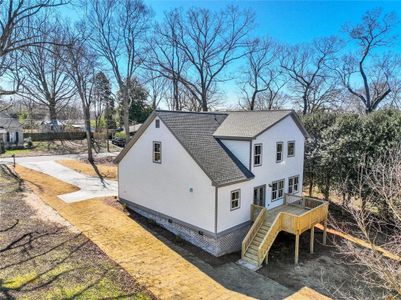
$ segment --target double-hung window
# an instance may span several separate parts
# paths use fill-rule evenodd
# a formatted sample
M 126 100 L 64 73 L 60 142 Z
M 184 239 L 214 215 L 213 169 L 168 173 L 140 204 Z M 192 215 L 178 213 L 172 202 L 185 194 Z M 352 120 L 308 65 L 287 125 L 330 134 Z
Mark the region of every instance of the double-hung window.
M 154 141 L 153 144 L 153 162 L 156 163 L 161 163 L 161 157 L 162 153 L 161 152 L 161 142 Z
M 272 192 L 271 201 L 274 201 L 283 198 L 284 188 L 284 179 L 280 179 L 282 180 L 274 181 L 272 184 Z
M 299 176 L 293 176 L 288 179 L 288 193 L 290 194 L 297 193 L 299 190 Z
M 231 199 L 230 206 L 230 210 L 234 210 L 240 208 L 240 190 L 235 190 L 231 192 Z
M 283 142 L 277 142 L 276 147 L 276 162 L 281 162 L 283 159 Z
M 289 141 L 287 144 L 287 155 L 288 157 L 292 157 L 295 156 L 295 141 Z
M 262 144 L 255 144 L 254 147 L 254 166 L 261 166 L 262 164 Z

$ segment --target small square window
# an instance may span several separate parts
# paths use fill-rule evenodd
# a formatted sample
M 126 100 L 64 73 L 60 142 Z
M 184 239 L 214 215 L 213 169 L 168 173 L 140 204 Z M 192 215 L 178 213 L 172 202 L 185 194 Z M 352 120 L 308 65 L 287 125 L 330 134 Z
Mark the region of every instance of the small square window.
M 153 162 L 156 163 L 161 163 L 161 142 L 153 142 Z
M 295 141 L 291 141 L 287 143 L 287 155 L 288 157 L 292 157 L 295 156 Z
M 283 142 L 278 142 L 276 145 L 276 162 L 281 162 L 283 158 Z
M 231 192 L 231 198 L 230 209 L 233 210 L 240 208 L 240 190 L 236 190 Z
M 155 126 L 156 128 L 160 128 L 160 121 L 161 120 L 157 119 L 155 121 Z

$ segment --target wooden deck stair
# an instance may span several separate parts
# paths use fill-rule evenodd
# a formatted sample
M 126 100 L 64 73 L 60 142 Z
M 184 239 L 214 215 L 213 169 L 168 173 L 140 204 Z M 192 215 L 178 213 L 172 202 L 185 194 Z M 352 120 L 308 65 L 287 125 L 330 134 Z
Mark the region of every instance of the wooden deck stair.
M 252 205 L 251 210 L 251 219 L 255 221 L 242 243 L 242 252 L 241 259 L 245 262 L 257 268 L 261 266 L 264 260 L 267 262 L 269 251 L 280 231 L 285 231 L 296 235 L 295 262 L 298 263 L 299 235 L 306 230 L 311 229 L 311 253 L 313 251 L 314 225 L 323 221 L 326 229 L 326 223 L 328 211 L 328 203 L 326 202 L 309 198 L 305 198 L 298 196 L 290 195 L 285 197 L 285 204 L 269 211 L 263 207 Z M 323 242 L 325 243 L 326 237 L 324 231 Z

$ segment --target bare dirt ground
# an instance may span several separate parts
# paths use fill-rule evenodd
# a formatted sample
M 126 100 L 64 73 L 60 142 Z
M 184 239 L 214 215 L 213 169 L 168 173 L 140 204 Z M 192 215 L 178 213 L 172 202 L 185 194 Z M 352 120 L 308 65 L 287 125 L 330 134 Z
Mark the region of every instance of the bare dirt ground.
M 98 176 L 97 172 L 91 164 L 85 161 L 77 160 L 60 160 L 56 162 L 64 166 L 72 169 L 80 173 L 91 176 Z M 103 178 L 117 180 L 117 166 L 107 160 L 108 158 L 97 159 L 96 166 L 97 170 Z
M 260 280 L 260 276 L 271 279 L 285 287 L 290 291 L 295 292 L 305 287 L 311 288 L 322 294 L 335 299 L 350 299 L 349 296 L 358 297 L 354 291 L 360 284 L 355 278 L 363 270 L 338 254 L 333 244 L 334 239 L 339 238 L 329 234 L 327 246 L 322 245 L 322 232 L 315 228 L 315 245 L 314 254 L 309 253 L 310 232 L 306 232 L 300 236 L 300 251 L 299 264 L 294 266 L 294 250 L 295 236 L 285 233 L 280 233 L 270 250 L 269 263 L 257 271 L 255 276 L 247 276 L 249 272 L 239 273 L 233 277 L 232 271 L 240 257 L 240 253 L 234 253 L 217 258 L 189 243 L 178 238 L 173 234 L 149 220 L 131 211 L 130 216 L 173 249 L 210 276 L 223 285 L 256 298 L 263 299 L 263 286 L 254 283 Z M 376 294 L 372 294 L 370 299 L 379 299 L 380 291 Z M 269 299 L 279 299 L 283 295 L 278 292 L 277 296 Z M 247 280 L 252 283 L 247 285 Z M 110 199 L 109 204 L 114 202 Z
M 153 299 L 152 294 L 139 285 L 129 274 L 107 256 L 92 242 L 58 214 L 55 210 L 45 204 L 33 193 L 24 193 L 22 184 L 4 165 L 0 165 L 0 299 Z

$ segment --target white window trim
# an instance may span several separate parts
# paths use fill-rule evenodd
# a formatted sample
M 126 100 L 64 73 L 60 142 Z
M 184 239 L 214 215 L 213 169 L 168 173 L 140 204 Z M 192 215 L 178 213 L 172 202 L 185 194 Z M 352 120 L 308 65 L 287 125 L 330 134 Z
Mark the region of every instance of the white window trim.
M 298 179 L 300 179 L 300 175 L 294 175 L 296 176 L 292 176 L 288 178 L 288 185 L 287 190 L 288 194 L 294 194 L 295 194 L 299 192 L 299 184 L 300 180 Z M 295 192 L 293 188 L 293 191 L 290 193 L 289 188 L 290 190 L 290 179 L 295 179 L 293 178 L 298 178 L 297 189 Z M 292 187 L 294 186 L 294 182 L 292 185 Z
M 262 143 L 257 143 L 259 144 L 254 144 L 254 148 L 253 163 L 254 167 L 262 166 L 263 151 L 263 147 Z M 255 157 L 258 155 L 260 159 L 260 163 L 259 164 L 255 164 Z M 255 154 L 256 152 L 255 150 L 257 146 L 260 146 L 260 154 Z
M 276 163 L 279 163 L 283 161 L 284 144 L 283 142 L 282 142 L 277 142 L 276 145 L 275 153 L 276 157 Z M 280 143 L 281 145 L 281 160 L 279 160 L 277 159 L 277 155 L 279 152 L 278 153 L 277 148 Z
M 153 163 L 161 164 L 162 162 L 162 143 L 159 141 L 153 141 L 152 146 L 152 157 Z M 159 144 L 160 146 L 160 152 L 159 150 L 160 156 L 160 160 L 158 161 L 155 160 L 155 144 Z
M 230 211 L 233 211 L 239 209 L 241 206 L 241 190 L 239 189 L 237 189 L 230 192 Z M 233 199 L 232 198 L 232 194 L 236 192 L 238 192 L 238 206 L 234 208 L 232 206 Z
M 285 178 L 278 180 L 272 182 L 271 198 L 271 202 L 273 202 L 283 199 L 284 195 L 285 187 Z M 277 183 L 277 189 L 276 191 L 278 196 L 278 191 L 280 190 L 279 187 L 279 183 L 282 182 L 283 182 L 282 196 L 280 197 L 276 197 L 278 198 L 273 199 L 273 184 Z
M 292 141 L 288 141 L 287 144 L 287 157 L 295 157 L 296 145 L 295 141 L 294 140 Z M 292 143 L 294 144 L 294 151 L 292 155 L 291 156 L 288 152 L 289 144 Z

